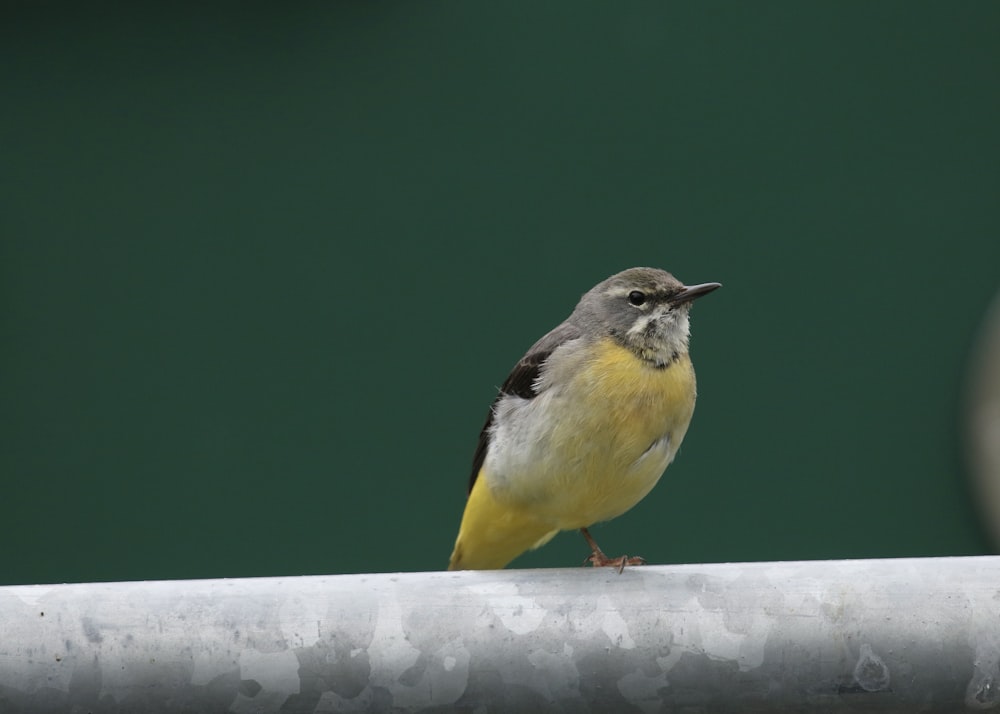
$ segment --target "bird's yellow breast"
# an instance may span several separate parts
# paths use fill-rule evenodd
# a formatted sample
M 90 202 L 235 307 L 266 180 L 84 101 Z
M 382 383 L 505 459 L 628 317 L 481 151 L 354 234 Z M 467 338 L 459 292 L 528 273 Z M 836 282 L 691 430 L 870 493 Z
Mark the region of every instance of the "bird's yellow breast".
M 510 432 L 517 438 L 506 438 L 490 446 L 500 451 L 489 456 L 486 470 L 498 499 L 515 509 L 524 509 L 558 529 L 580 528 L 615 517 L 631 508 L 649 492 L 672 459 L 685 434 L 693 412 L 696 392 L 694 371 L 686 353 L 665 367 L 658 369 L 608 338 L 594 343 L 583 355 L 577 355 L 571 365 L 550 364 L 551 368 L 563 371 L 557 387 L 542 392 L 518 411 L 499 416 L 511 419 Z

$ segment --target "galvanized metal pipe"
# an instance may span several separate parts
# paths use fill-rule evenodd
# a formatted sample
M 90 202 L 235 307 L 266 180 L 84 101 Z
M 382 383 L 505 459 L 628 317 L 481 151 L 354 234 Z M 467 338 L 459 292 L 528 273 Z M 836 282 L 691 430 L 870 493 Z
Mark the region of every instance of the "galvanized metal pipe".
M 0 712 L 409 712 L 422 710 L 484 712 L 950 712 L 1000 708 L 1000 557 L 627 567 L 621 575 L 611 569 L 525 570 L 0 587 Z

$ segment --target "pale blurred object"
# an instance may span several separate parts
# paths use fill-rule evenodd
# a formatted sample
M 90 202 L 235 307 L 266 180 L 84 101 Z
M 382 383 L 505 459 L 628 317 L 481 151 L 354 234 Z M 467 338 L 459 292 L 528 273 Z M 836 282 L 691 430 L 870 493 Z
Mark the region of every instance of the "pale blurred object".
M 969 457 L 980 511 L 986 522 L 994 548 L 1000 547 L 1000 294 L 998 294 L 986 314 L 972 354 L 971 377 L 969 384 Z

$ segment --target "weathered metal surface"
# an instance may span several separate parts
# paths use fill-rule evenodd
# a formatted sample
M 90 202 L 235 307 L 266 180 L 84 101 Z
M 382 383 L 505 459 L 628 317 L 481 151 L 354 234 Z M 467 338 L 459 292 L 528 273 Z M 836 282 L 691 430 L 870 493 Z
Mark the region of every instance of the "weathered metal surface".
M 946 712 L 986 710 L 1000 706 L 1000 557 L 657 566 L 611 569 L 525 570 L 0 587 L 0 712 L 320 712 L 389 711 L 546 712 Z

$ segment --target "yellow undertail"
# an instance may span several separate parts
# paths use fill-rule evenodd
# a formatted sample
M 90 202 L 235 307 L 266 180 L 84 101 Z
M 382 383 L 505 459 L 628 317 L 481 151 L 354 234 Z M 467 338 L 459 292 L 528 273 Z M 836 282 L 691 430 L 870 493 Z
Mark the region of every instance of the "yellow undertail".
M 498 503 L 494 498 L 482 472 L 477 479 L 467 502 L 460 529 L 449 564 L 448 570 L 483 569 L 501 569 L 525 551 L 542 546 L 555 536 L 559 530 L 534 518 L 522 510 Z

